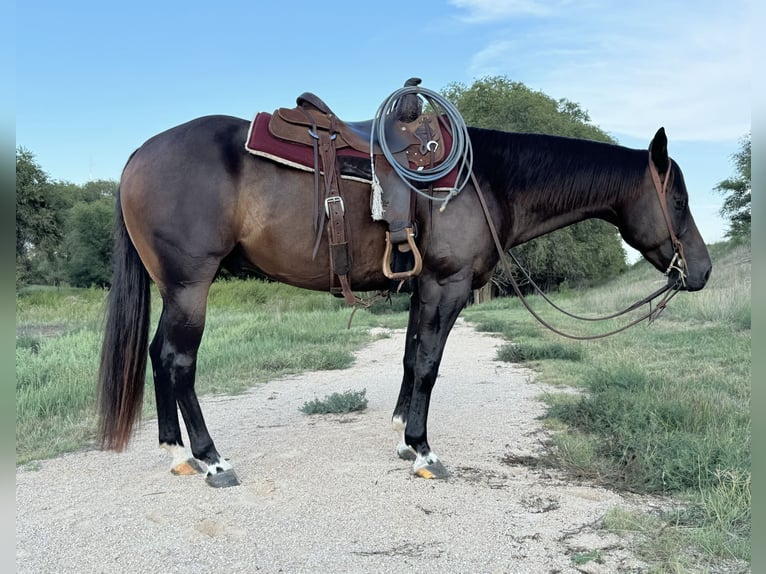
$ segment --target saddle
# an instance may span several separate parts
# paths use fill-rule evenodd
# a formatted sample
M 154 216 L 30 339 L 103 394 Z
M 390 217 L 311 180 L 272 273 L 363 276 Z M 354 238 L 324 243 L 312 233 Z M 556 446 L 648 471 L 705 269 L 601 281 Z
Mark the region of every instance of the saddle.
M 313 148 L 314 161 L 314 215 L 313 224 L 316 234 L 312 257 L 316 257 L 326 220 L 331 264 L 331 291 L 336 292 L 332 275 L 337 275 L 342 295 L 350 305 L 356 302 L 347 278 L 351 263 L 348 246 L 348 231 L 344 220 L 345 208 L 337 158 L 339 150 L 350 149 L 369 154 L 382 189 L 382 212 L 377 218 L 387 221 L 386 247 L 382 265 L 384 275 L 401 286 L 403 281 L 421 273 L 422 258 L 415 242 L 414 197 L 410 189 L 392 169 L 386 158 L 378 135 L 381 128 L 374 129 L 374 120 L 347 122 L 340 120 L 326 103 L 313 93 L 305 92 L 296 99 L 296 108 L 279 108 L 272 114 L 268 124 L 269 134 L 280 140 Z M 436 165 L 444 159 L 446 147 L 437 115 L 422 114 L 422 103 L 417 94 L 408 94 L 398 99 L 393 109 L 380 118 L 386 147 L 396 162 L 413 169 Z M 421 79 L 411 78 L 404 86 L 417 86 Z

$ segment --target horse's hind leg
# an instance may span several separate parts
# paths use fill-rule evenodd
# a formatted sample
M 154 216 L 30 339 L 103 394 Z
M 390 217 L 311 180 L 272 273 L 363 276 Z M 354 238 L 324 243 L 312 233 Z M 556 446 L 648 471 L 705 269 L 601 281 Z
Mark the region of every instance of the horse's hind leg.
M 172 472 L 179 474 L 190 474 L 200 469 L 193 459 L 202 461 L 207 467 L 207 482 L 213 486 L 231 486 L 239 483 L 230 464 L 218 453 L 207 429 L 194 388 L 197 354 L 204 328 L 206 302 L 209 283 L 163 290 L 163 308 L 157 331 L 150 347 L 150 353 L 153 369 L 158 420 L 160 445 L 173 455 Z M 183 444 L 176 405 L 181 411 L 188 432 L 193 460 L 189 458 Z

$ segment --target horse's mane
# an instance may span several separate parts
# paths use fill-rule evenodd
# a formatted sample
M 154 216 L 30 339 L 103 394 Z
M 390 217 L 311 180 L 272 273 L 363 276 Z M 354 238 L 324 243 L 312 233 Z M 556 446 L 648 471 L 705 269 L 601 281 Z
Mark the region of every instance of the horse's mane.
M 538 134 L 514 133 L 470 127 L 469 131 L 473 149 L 475 174 L 488 182 L 497 193 L 512 194 L 524 194 L 530 202 L 548 205 L 555 211 L 563 212 L 586 205 L 611 204 L 619 197 L 625 198 L 625 193 L 639 190 L 639 183 L 647 168 L 648 152 L 612 144 L 572 138 Z

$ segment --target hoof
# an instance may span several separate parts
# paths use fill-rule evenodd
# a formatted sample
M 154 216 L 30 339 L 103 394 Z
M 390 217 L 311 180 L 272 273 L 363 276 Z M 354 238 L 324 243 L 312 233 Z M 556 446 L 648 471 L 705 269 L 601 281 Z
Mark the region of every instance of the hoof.
M 413 474 L 422 478 L 442 480 L 448 478 L 449 474 L 445 466 L 438 460 L 433 462 L 419 468 L 413 470 Z
M 397 455 L 401 459 L 409 461 L 416 461 L 416 455 L 413 450 L 405 445 L 399 445 L 396 450 Z
M 202 473 L 203 469 L 195 459 L 192 458 L 178 464 L 171 468 L 171 473 L 175 475 L 187 476 Z
M 239 479 L 233 469 L 230 469 L 214 474 L 207 473 L 205 480 L 208 485 L 215 488 L 222 488 L 236 486 L 240 485 Z

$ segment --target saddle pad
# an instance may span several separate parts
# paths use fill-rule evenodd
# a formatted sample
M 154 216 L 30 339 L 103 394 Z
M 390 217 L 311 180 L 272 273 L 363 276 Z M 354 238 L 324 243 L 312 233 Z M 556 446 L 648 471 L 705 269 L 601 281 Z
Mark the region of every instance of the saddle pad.
M 271 114 L 264 112 L 259 112 L 252 121 L 248 133 L 245 148 L 250 153 L 300 170 L 314 172 L 314 156 L 313 147 L 286 141 L 274 137 L 269 130 L 269 123 L 271 119 Z M 352 173 L 344 170 L 343 162 L 340 164 L 341 177 L 370 183 L 372 179 L 371 173 L 368 166 L 362 175 L 357 167 Z M 339 159 L 344 157 L 366 159 L 365 165 L 369 166 L 369 154 L 354 149 L 350 147 L 337 149 L 336 155 Z M 434 182 L 432 188 L 439 190 L 450 189 L 454 187 L 457 176 L 457 167 L 450 174 Z M 449 134 L 445 134 L 446 154 L 452 142 Z
M 258 112 L 252 122 L 248 134 L 245 149 L 252 154 L 270 159 L 289 166 L 306 171 L 314 172 L 314 153 L 312 147 L 278 139 L 271 134 L 268 127 L 272 115 L 265 112 Z M 369 155 L 350 148 L 337 149 L 336 156 L 345 156 L 369 159 Z M 371 175 L 366 181 L 371 181 Z

